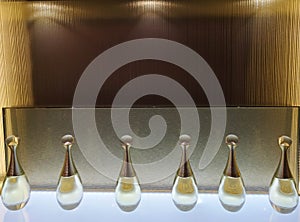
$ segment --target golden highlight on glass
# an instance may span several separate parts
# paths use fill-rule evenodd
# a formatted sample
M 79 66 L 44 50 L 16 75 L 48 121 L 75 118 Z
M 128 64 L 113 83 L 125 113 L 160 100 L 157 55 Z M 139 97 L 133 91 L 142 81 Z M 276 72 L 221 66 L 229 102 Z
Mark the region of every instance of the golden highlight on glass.
M 31 193 L 30 185 L 24 171 L 21 166 L 18 160 L 17 153 L 17 147 L 19 143 L 19 138 L 13 135 L 6 138 L 6 144 L 10 151 L 10 161 L 6 176 L 3 184 L 2 191 L 1 195 L 4 206 L 10 210 L 18 210 L 23 208 L 27 203 L 30 197 L 30 191 Z
M 187 156 L 187 149 L 190 143 L 191 137 L 188 135 L 181 135 L 179 138 L 179 143 L 182 149 L 182 157 L 179 169 L 178 170 L 175 177 L 172 190 L 172 198 L 175 205 L 179 210 L 184 211 L 188 211 L 194 208 L 197 202 L 198 198 L 198 190 L 196 182 L 189 160 Z
M 122 210 L 126 212 L 130 212 L 136 209 L 140 202 L 141 198 L 141 190 L 138 179 L 136 175 L 136 173 L 133 167 L 130 155 L 130 149 L 132 141 L 132 137 L 128 135 L 126 135 L 121 137 L 121 140 L 122 146 L 124 150 L 124 155 L 122 167 L 120 173 L 115 190 L 115 196 L 116 202 L 120 208 Z
M 235 151 L 238 141 L 238 137 L 232 134 L 228 134 L 225 141 L 229 149 L 229 153 L 227 163 L 222 176 L 219 187 L 218 191 L 219 199 L 223 207 L 227 210 L 233 212 L 239 211 L 243 206 L 245 202 L 246 194 L 242 177 L 236 160 Z
M 296 189 L 296 185 L 288 163 L 287 152 L 292 143 L 292 139 L 287 136 L 281 136 L 278 140 L 279 145 L 281 149 L 281 157 L 276 171 L 272 179 L 269 189 L 269 199 L 272 206 L 275 210 L 281 213 L 285 214 L 293 212 L 296 208 L 298 204 L 298 194 Z
M 64 163 L 63 166 L 58 183 L 56 193 L 56 197 L 59 204 L 63 209 L 67 210 L 71 210 L 77 207 L 80 203 L 82 199 L 83 195 L 83 188 L 81 180 L 77 170 L 73 161 L 71 150 L 72 145 L 74 142 L 74 137 L 71 135 L 66 135 L 62 137 L 62 142 L 66 150 Z

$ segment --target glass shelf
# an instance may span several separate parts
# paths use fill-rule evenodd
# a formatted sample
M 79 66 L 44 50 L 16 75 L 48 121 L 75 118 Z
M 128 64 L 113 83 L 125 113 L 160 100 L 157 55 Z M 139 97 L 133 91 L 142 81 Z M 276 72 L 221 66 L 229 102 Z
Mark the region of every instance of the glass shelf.
M 0 221 L 7 222 L 27 222 L 80 221 L 84 220 L 89 221 L 94 221 L 90 218 L 101 218 L 102 221 L 129 221 L 133 222 L 138 221 L 161 221 L 163 220 L 176 222 L 183 221 L 218 221 L 227 222 L 236 221 L 251 222 L 255 221 L 266 222 L 296 222 L 300 220 L 300 205 L 293 213 L 286 215 L 280 214 L 273 210 L 269 203 L 267 195 L 247 195 L 247 200 L 243 208 L 238 213 L 231 213 L 223 209 L 218 200 L 217 194 L 200 194 L 198 202 L 196 206 L 192 211 L 183 213 L 176 208 L 172 203 L 171 194 L 167 193 L 143 193 L 141 202 L 137 209 L 132 213 L 126 213 L 120 210 L 114 200 L 114 193 L 108 192 L 85 192 L 82 203 L 75 210 L 69 211 L 62 210 L 57 203 L 55 197 L 55 192 L 44 192 L 36 191 L 31 193 L 31 201 L 20 211 L 15 212 L 7 211 L 1 203 L 0 206 Z

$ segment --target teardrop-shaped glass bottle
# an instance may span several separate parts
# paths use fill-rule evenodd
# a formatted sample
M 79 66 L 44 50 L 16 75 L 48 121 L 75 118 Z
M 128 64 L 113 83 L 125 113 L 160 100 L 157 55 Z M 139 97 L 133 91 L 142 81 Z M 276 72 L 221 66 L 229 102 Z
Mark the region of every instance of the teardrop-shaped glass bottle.
M 120 208 L 121 209 L 126 212 L 130 212 L 136 209 L 141 199 L 141 190 L 138 179 L 137 177 L 131 161 L 130 152 L 129 150 L 132 142 L 132 137 L 128 135 L 126 135 L 121 137 L 121 141 L 123 149 L 124 149 L 124 155 L 122 167 L 120 172 L 115 191 L 115 196 L 116 202 Z
M 242 177 L 238 166 L 236 160 L 235 151 L 238 141 L 238 136 L 230 134 L 226 137 L 225 141 L 229 149 L 229 153 L 227 163 L 221 179 L 218 191 L 219 199 L 223 207 L 227 210 L 233 212 L 239 211 L 243 206 L 245 202 L 246 194 Z
M 30 191 L 31 193 L 30 185 L 26 176 L 18 160 L 17 155 L 17 147 L 19 143 L 19 138 L 13 135 L 6 138 L 6 145 L 11 151 L 9 167 L 3 184 L 2 191 L 1 195 L 4 206 L 10 210 L 18 210 L 23 208 L 27 203 L 30 197 Z
M 71 135 L 66 135 L 62 137 L 62 142 L 66 150 L 64 162 L 61 172 L 57 187 L 56 193 L 56 197 L 59 204 L 63 209 L 67 210 L 71 210 L 77 207 L 80 203 L 82 199 L 83 195 L 83 188 L 81 180 L 77 170 L 73 161 L 71 150 L 72 145 L 74 142 L 74 137 Z
M 198 198 L 198 190 L 196 182 L 189 160 L 187 156 L 187 149 L 189 145 L 191 139 L 189 135 L 181 135 L 179 138 L 179 143 L 182 149 L 182 156 L 180 166 L 176 174 L 173 185 L 172 190 L 172 198 L 175 205 L 179 210 L 184 211 L 188 211 L 194 208 L 197 202 Z
M 293 177 L 289 167 L 288 160 L 287 151 L 290 146 L 292 142 L 291 138 L 287 136 L 281 136 L 278 140 L 279 145 L 281 149 L 281 158 L 279 164 L 271 182 L 269 189 L 269 199 L 272 206 L 275 210 L 281 213 L 290 213 L 295 210 L 298 204 L 298 194 L 296 188 L 295 181 Z

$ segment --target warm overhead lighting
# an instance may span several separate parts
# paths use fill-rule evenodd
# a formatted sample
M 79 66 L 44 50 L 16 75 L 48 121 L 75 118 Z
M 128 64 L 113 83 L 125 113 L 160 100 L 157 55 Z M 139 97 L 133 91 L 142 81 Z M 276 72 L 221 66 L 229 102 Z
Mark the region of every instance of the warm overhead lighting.
M 153 0 L 140 0 L 136 1 L 132 1 L 127 5 L 138 10 L 138 12 L 142 14 L 143 15 L 150 15 L 148 14 L 155 15 L 160 14 L 160 15 L 166 12 L 166 10 L 164 9 L 176 6 L 178 4 L 171 1 Z
M 257 6 L 264 5 L 274 2 L 274 0 L 254 0 L 255 5 Z
M 32 4 L 33 14 L 32 16 L 35 18 L 44 17 L 52 17 L 53 15 L 54 14 L 58 12 L 63 12 L 63 7 L 61 7 L 58 5 L 53 4 L 46 2 L 35 2 Z
M 49 18 L 57 20 L 69 20 L 73 16 L 82 16 L 84 13 L 84 9 L 83 9 L 79 7 L 74 7 L 74 5 L 63 3 L 49 1 L 51 2 L 35 2 L 31 3 L 30 8 L 32 11 L 31 15 L 31 19 L 34 20 L 44 18 Z
M 141 7 L 145 9 L 155 9 L 160 8 L 164 6 L 168 5 L 168 2 L 164 1 L 152 0 L 140 0 L 142 1 L 138 1 L 134 2 L 134 5 L 137 7 Z

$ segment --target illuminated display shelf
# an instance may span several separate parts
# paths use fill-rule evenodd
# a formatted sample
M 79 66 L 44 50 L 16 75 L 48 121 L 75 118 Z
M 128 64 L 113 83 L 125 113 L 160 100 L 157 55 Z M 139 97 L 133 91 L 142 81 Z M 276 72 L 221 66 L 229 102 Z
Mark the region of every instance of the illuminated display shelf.
M 217 194 L 199 194 L 199 199 L 197 204 L 194 209 L 188 212 L 181 212 L 173 205 L 170 193 L 142 193 L 142 199 L 140 204 L 135 211 L 128 213 L 121 211 L 114 200 L 114 193 L 108 192 L 85 192 L 82 203 L 75 210 L 69 211 L 65 211 L 61 209 L 56 201 L 55 192 L 42 192 L 34 191 L 28 204 L 22 210 L 13 212 L 7 211 L 1 203 L 0 208 L 0 221 L 7 222 L 15 221 L 22 222 L 37 222 L 84 221 L 92 221 L 99 220 L 108 222 L 111 221 L 128 221 L 132 222 L 139 221 L 151 222 L 156 221 L 187 221 L 191 222 L 202 221 L 218 221 L 227 222 L 236 221 L 251 222 L 255 221 L 264 222 L 296 222 L 300 220 L 300 206 L 293 213 L 285 215 L 275 212 L 269 203 L 268 195 L 247 195 L 245 205 L 239 212 L 231 213 L 225 210 L 219 202 Z

